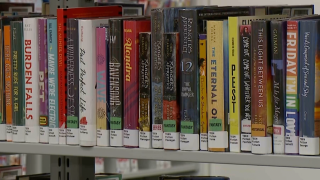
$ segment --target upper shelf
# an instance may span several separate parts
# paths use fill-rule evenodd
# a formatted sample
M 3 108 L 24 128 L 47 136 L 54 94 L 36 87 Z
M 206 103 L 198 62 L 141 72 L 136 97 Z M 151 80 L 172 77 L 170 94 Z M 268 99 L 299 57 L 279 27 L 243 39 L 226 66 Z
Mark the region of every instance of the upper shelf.
M 173 151 L 157 149 L 138 149 L 140 148 L 133 149 L 118 147 L 120 148 L 112 147 L 86 147 L 63 145 L 55 145 L 32 143 L 22 143 L 0 142 L 0 152 L 9 153 L 41 154 L 52 155 L 74 156 L 95 157 L 124 158 L 141 159 L 183 161 L 205 163 L 233 164 L 244 165 L 254 165 L 267 166 L 288 167 L 313 168 L 320 168 L 320 156 L 309 156 L 287 155 L 277 155 L 273 154 L 267 155 L 255 155 L 248 153 L 232 153 L 228 152 L 224 153 L 200 151 Z

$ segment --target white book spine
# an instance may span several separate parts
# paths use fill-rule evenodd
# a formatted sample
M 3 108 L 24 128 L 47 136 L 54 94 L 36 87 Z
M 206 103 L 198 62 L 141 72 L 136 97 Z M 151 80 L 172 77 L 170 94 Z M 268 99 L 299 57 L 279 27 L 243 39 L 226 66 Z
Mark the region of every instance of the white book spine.
M 78 25 L 80 33 L 79 34 L 79 79 L 79 115 L 80 123 L 79 121 L 80 145 L 83 146 L 97 146 L 96 133 L 97 132 L 96 125 L 96 63 L 96 33 L 95 28 L 103 25 L 107 25 L 109 19 L 97 19 L 95 20 L 79 20 Z
M 25 124 L 26 142 L 32 142 L 39 143 L 39 116 L 40 112 L 39 101 L 39 70 L 38 47 L 38 18 L 23 18 L 24 38 L 24 44 L 25 76 L 25 96 L 26 100 L 25 109 Z

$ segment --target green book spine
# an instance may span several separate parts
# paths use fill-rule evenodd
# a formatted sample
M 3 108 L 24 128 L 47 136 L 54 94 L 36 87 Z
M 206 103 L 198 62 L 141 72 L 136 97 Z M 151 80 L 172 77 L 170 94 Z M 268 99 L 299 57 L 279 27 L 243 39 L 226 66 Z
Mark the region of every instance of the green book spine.
M 25 108 L 24 85 L 24 74 L 23 41 L 23 29 L 21 21 L 11 21 L 12 43 L 11 55 L 12 59 L 12 71 L 13 79 L 12 77 L 13 101 L 13 142 L 25 142 L 25 121 L 24 112 Z

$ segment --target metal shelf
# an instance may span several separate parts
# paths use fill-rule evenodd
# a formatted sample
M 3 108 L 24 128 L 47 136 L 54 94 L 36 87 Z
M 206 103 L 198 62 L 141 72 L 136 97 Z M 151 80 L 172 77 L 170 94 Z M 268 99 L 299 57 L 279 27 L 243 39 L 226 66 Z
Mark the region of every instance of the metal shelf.
M 156 169 L 138 170 L 137 172 L 133 172 L 127 173 L 122 174 L 122 179 L 132 179 L 149 177 L 158 176 L 166 174 L 177 174 L 193 172 L 198 170 L 198 168 L 197 164 L 188 164 L 184 165 L 179 165 L 175 166 L 165 169 Z
M 320 169 L 320 156 L 309 156 L 287 155 L 277 155 L 273 154 L 265 155 L 256 155 L 248 153 L 234 153 L 226 152 L 226 153 L 198 151 L 171 151 L 156 149 L 143 149 L 135 148 L 137 149 L 106 147 L 86 147 L 62 145 L 55 145 L 32 143 L 23 143 L 1 142 L 0 145 L 0 152 L 11 153 L 40 154 L 85 157 L 97 157 L 120 158 L 148 159 L 153 160 L 183 161 L 189 162 L 210 163 L 226 164 L 245 165 L 273 166 L 280 167 L 289 167 L 312 168 Z

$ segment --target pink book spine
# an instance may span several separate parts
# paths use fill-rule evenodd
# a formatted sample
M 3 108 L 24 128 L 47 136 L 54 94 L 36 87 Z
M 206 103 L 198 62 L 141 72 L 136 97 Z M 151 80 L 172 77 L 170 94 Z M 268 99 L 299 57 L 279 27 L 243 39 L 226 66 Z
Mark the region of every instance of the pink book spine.
M 96 87 L 96 98 L 97 108 L 96 112 L 97 116 L 96 115 L 97 127 L 97 145 L 100 146 L 109 146 L 109 130 L 107 120 L 107 111 L 106 90 L 107 90 L 106 85 L 106 79 L 107 69 L 106 62 L 107 58 L 106 55 L 107 55 L 106 51 L 107 51 L 106 47 L 107 29 L 104 27 L 99 27 L 97 28 L 96 29 L 96 73 L 97 71 L 96 78 L 97 82 Z

